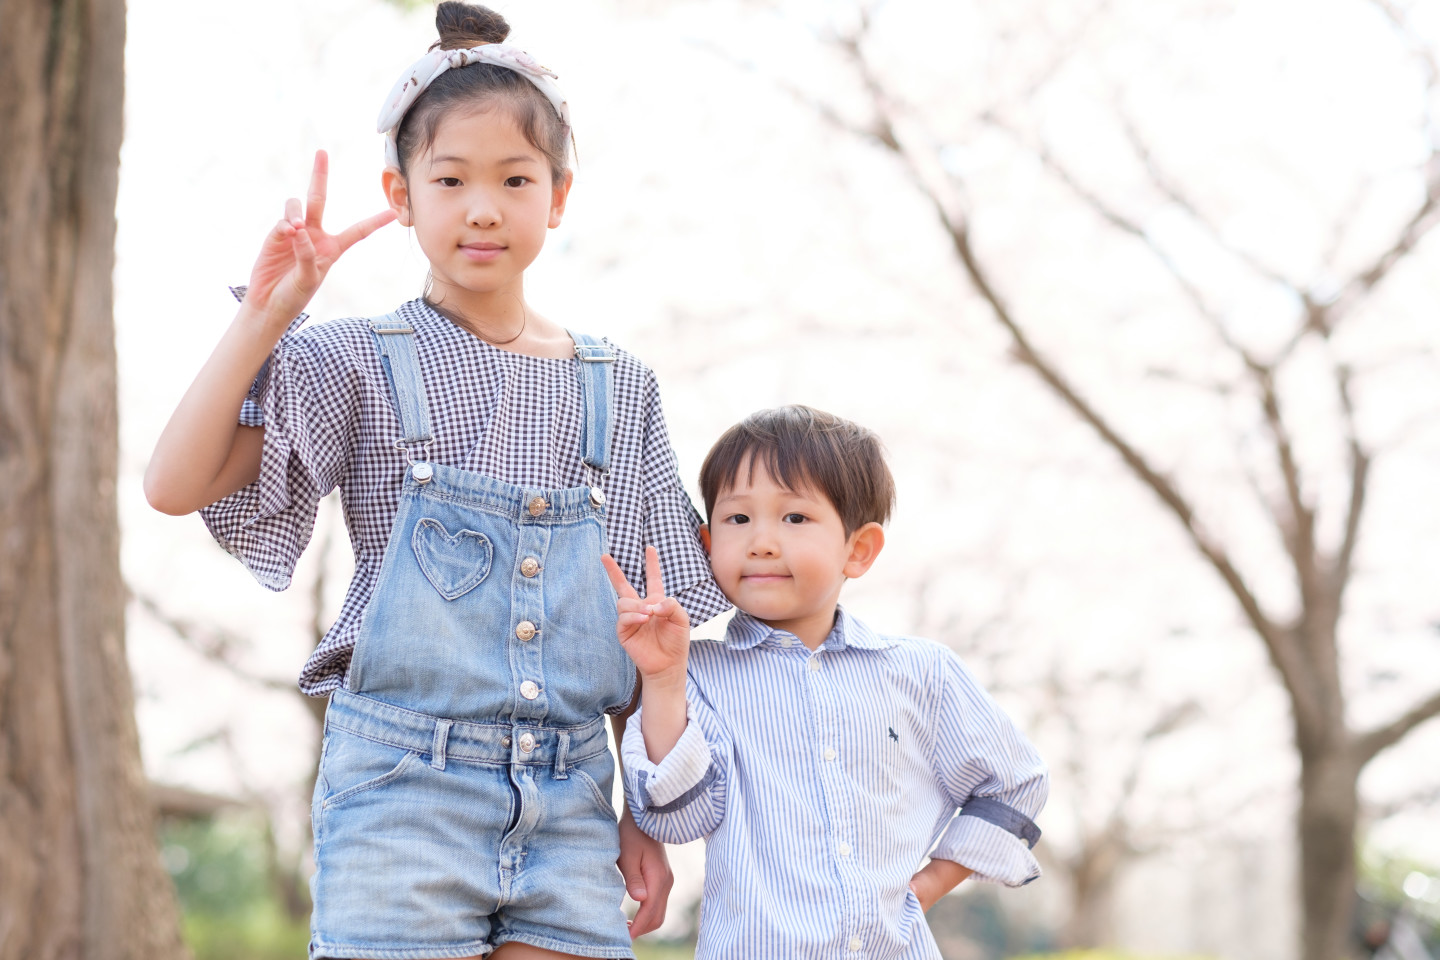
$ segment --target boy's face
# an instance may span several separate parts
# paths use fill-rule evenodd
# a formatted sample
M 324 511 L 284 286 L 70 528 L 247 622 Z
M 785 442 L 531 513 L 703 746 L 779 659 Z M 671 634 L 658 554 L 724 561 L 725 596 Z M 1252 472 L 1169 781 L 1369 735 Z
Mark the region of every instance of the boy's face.
M 845 580 L 865 573 L 883 546 L 883 531 L 877 523 L 866 524 L 847 537 L 839 514 L 825 494 L 805 484 L 792 491 L 780 485 L 758 463 L 752 473 L 748 460 L 740 465 L 733 487 L 721 491 L 713 507 L 708 539 L 713 574 L 722 591 L 738 608 L 773 627 L 790 631 L 813 649 L 822 642 L 832 626 L 838 596 Z

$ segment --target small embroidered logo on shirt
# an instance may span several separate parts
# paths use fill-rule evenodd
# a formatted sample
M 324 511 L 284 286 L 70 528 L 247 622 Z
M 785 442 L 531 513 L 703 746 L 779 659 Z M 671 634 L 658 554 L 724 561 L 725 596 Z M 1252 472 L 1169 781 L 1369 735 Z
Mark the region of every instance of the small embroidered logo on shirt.
M 898 735 L 893 728 L 887 728 L 890 739 L 898 744 L 899 739 Z

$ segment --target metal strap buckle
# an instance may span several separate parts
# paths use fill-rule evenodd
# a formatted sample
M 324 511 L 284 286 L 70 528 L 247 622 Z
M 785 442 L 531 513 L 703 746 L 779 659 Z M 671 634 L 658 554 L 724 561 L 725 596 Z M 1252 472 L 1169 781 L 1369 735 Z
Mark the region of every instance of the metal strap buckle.
M 584 362 L 615 362 L 616 358 L 610 348 L 593 345 L 574 344 L 575 357 Z M 603 355 L 591 355 L 585 352 L 589 350 L 603 350 L 608 352 Z

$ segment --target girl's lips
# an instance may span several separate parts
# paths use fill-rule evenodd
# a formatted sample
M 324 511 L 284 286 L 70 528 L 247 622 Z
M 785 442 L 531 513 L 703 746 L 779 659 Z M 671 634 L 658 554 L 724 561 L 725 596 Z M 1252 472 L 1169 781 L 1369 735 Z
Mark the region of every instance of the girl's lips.
M 486 262 L 494 260 L 505 251 L 505 247 L 499 244 L 486 243 L 478 244 L 461 245 L 459 249 L 466 257 L 474 262 Z

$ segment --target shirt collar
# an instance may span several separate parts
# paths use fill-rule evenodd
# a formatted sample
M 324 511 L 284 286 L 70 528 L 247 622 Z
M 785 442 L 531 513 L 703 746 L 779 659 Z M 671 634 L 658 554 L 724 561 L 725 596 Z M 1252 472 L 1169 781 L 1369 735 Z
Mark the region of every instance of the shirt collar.
M 824 642 L 824 647 L 827 651 L 836 652 L 851 646 L 862 649 L 880 650 L 895 646 L 895 641 L 877 633 L 862 621 L 851 615 L 840 605 L 834 626 Z M 727 628 L 725 643 L 732 650 L 746 650 L 757 646 L 773 635 L 792 636 L 786 631 L 778 630 L 737 609 Z

